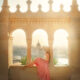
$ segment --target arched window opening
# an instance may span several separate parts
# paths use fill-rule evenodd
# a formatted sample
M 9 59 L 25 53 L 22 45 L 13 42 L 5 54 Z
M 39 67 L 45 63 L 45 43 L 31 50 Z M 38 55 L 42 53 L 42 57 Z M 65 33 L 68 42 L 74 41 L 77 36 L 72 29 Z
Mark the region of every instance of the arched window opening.
M 16 30 L 12 33 L 13 39 L 13 64 L 20 65 L 25 65 L 26 63 L 26 59 L 27 51 L 26 53 L 27 49 L 26 50 L 27 46 L 26 41 L 26 36 L 24 31 L 20 29 L 17 30 Z
M 33 60 L 38 57 L 44 58 L 45 54 L 45 50 L 44 47 L 48 47 L 48 38 L 47 34 L 44 30 L 40 29 L 36 30 L 32 35 L 32 60 Z
M 61 29 L 59 30 L 57 30 L 54 34 L 54 38 L 53 49 L 54 55 L 53 53 L 54 57 L 54 65 L 59 66 L 65 66 L 69 65 L 68 52 L 68 38 L 67 40 L 68 34 L 65 30 Z

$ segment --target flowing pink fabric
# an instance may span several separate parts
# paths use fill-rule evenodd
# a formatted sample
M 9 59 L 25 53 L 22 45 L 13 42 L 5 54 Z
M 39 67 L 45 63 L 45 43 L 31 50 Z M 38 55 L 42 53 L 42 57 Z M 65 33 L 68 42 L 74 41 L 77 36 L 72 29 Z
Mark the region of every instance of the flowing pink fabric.
M 37 58 L 34 62 L 34 64 L 36 64 L 38 72 L 38 77 L 39 75 L 40 80 L 50 80 L 50 75 L 48 66 L 48 62 L 46 60 L 39 58 Z

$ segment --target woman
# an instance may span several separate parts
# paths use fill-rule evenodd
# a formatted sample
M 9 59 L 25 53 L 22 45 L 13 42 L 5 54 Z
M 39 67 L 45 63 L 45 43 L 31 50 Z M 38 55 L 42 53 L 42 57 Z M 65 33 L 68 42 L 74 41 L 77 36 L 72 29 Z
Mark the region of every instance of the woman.
M 34 61 L 29 64 L 23 67 L 31 67 L 35 64 L 37 68 L 38 75 L 40 79 L 41 80 L 50 80 L 50 75 L 49 68 L 49 64 L 48 66 L 50 59 L 50 52 L 48 50 L 45 54 L 45 59 L 39 58 L 35 59 Z

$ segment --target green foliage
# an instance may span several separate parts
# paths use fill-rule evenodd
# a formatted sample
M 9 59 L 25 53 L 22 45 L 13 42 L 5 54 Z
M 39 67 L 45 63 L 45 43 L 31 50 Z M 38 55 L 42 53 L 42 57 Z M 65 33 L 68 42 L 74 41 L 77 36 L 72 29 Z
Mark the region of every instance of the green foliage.
M 25 56 L 21 58 L 21 61 L 22 65 L 26 65 L 27 57 Z
M 57 63 L 57 61 L 55 57 L 53 60 L 54 65 L 58 64 Z
M 22 57 L 21 60 L 22 65 L 26 65 L 27 57 L 25 56 L 26 57 Z M 53 60 L 54 65 L 58 64 L 57 63 L 57 61 L 55 57 Z M 34 59 L 35 58 L 32 58 L 32 62 Z

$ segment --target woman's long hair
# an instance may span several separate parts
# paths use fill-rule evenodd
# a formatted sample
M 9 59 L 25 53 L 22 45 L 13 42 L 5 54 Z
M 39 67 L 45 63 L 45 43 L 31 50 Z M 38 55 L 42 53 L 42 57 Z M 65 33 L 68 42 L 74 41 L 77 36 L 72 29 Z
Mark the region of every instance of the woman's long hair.
M 48 54 L 49 56 L 49 64 L 50 62 L 50 49 L 51 48 L 48 47 L 44 48 L 45 52 L 45 54 Z

